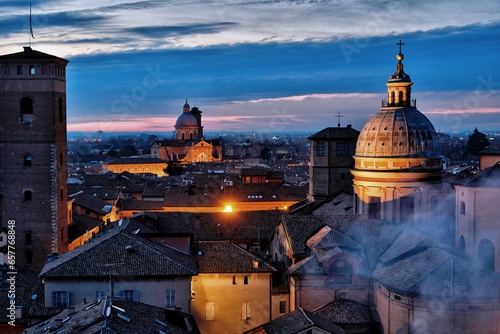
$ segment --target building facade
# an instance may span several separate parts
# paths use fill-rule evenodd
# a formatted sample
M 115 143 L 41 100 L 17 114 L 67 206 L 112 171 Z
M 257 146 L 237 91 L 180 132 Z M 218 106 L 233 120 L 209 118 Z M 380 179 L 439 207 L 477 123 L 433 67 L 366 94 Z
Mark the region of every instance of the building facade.
M 67 60 L 25 47 L 22 52 L 0 56 L 0 117 L 1 121 L 0 142 L 0 205 L 1 225 L 6 227 L 13 221 L 16 238 L 16 263 L 21 266 L 31 266 L 36 269 L 41 269 L 46 260 L 47 255 L 54 252 L 64 252 L 67 247 L 67 152 L 66 125 L 66 70 Z

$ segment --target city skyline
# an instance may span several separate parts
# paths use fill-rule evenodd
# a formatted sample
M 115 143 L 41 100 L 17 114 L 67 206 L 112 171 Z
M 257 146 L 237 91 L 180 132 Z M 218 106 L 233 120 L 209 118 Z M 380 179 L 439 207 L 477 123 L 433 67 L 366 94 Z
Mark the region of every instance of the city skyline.
M 203 122 L 207 131 L 316 131 L 339 122 L 335 116 L 340 112 L 342 125 L 352 124 L 359 129 L 380 109 L 380 100 L 386 97 L 385 82 L 395 69 L 398 40 L 402 40 L 405 70 L 414 82 L 412 96 L 417 99 L 417 108 L 429 118 L 438 131 L 467 131 L 477 127 L 482 131 L 500 129 L 500 45 L 494 42 L 500 35 L 500 4 L 490 1 L 460 2 L 351 1 L 295 2 L 289 1 L 245 2 L 229 1 L 164 3 L 160 1 L 111 1 L 104 7 L 93 1 L 54 1 L 32 1 L 33 49 L 68 59 L 70 63 L 67 69 L 68 131 L 129 131 L 170 133 L 186 99 L 191 106 L 197 106 L 204 112 Z M 6 1 L 2 3 L 0 54 L 17 52 L 30 43 L 29 2 Z

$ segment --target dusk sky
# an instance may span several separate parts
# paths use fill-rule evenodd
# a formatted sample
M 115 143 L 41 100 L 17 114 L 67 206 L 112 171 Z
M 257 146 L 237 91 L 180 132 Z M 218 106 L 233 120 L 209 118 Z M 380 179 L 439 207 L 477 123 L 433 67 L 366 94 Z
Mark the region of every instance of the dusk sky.
M 386 97 L 386 81 L 395 70 L 398 40 L 403 40 L 404 68 L 413 81 L 412 97 L 417 99 L 417 106 L 431 121 L 438 131 L 472 130 L 476 127 L 481 131 L 500 130 L 500 0 L 372 1 L 341 0 L 281 1 L 192 0 L 188 1 L 62 0 L 32 0 L 33 49 L 68 59 L 67 82 L 68 131 L 132 131 L 170 134 L 187 98 L 190 105 L 202 109 L 205 131 L 318 131 L 329 126 L 338 126 L 336 115 L 341 112 L 341 125 L 351 124 L 359 130 L 380 108 L 381 100 Z M 19 52 L 29 43 L 29 1 L 0 1 L 0 54 Z

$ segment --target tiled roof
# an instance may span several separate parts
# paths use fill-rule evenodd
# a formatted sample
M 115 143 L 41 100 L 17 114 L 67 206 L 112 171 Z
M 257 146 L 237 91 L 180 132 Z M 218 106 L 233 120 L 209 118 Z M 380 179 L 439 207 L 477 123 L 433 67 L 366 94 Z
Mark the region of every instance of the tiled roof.
M 265 260 L 236 245 L 229 241 L 199 241 L 194 244 L 193 253 L 197 264 L 199 273 L 232 273 L 275 272 L 276 270 L 272 265 Z M 254 262 L 259 264 L 254 268 Z
M 2 310 L 6 310 L 10 305 L 9 293 L 12 293 L 11 288 L 11 282 L 6 280 L 14 276 L 15 278 L 15 298 L 16 306 L 23 306 L 23 322 L 28 315 L 30 309 L 34 307 L 43 307 L 44 303 L 44 290 L 42 280 L 38 277 L 38 273 L 29 269 L 18 267 L 11 271 L 8 266 L 6 265 L 0 268 L 0 307 Z M 7 317 L 9 311 L 3 311 L 0 316 L 0 323 L 5 324 L 12 320 Z M 9 274 L 14 271 L 16 275 Z
M 164 201 L 150 201 L 152 200 L 147 201 L 135 199 L 124 199 L 119 201 L 117 205 L 120 209 L 125 210 L 139 211 L 148 210 L 162 210 L 165 205 Z
M 46 321 L 43 322 L 26 329 L 25 334 L 47 333 L 51 332 L 64 333 L 109 334 L 134 333 L 163 333 L 179 334 L 200 333 L 194 317 L 184 312 L 170 310 L 137 302 L 125 300 L 108 300 L 107 298 L 86 303 L 76 304 L 73 309 L 66 309 Z M 109 315 L 105 316 L 108 309 Z M 59 318 L 60 323 L 56 323 Z
M 69 199 L 73 199 L 75 204 L 79 206 L 83 207 L 99 214 L 104 215 L 108 214 L 110 211 L 111 205 L 107 202 L 101 199 L 96 196 L 93 196 L 83 191 L 73 194 L 69 194 Z
M 68 241 L 70 242 L 72 241 L 98 226 L 105 224 L 103 221 L 96 218 L 91 217 L 74 213 L 72 215 L 73 222 L 68 226 Z
M 125 172 L 120 174 L 110 173 L 96 175 L 90 174 L 84 174 L 84 185 L 92 187 L 105 187 L 109 186 L 118 188 L 128 192 L 133 191 L 142 192 L 142 187 L 138 185 L 135 179 L 134 175 Z
M 348 215 L 353 214 L 353 195 L 342 192 L 331 199 L 323 203 L 312 211 L 312 215 Z
M 294 311 L 284 315 L 274 320 L 251 330 L 244 332 L 246 334 L 296 334 L 303 333 L 307 330 L 315 328 L 319 328 L 327 333 L 338 334 L 345 333 L 345 331 L 341 328 L 325 318 L 308 311 L 301 308 L 299 308 Z
M 494 165 L 476 173 L 473 175 L 464 179 L 456 183 L 463 186 L 472 187 L 481 187 L 496 188 L 500 188 L 500 161 Z
M 360 133 L 359 131 L 352 128 L 353 127 L 347 126 L 349 127 L 329 127 L 322 130 L 308 137 L 308 139 L 312 140 L 325 139 L 357 139 Z
M 120 193 L 120 189 L 113 187 L 90 187 L 78 184 L 72 184 L 68 186 L 68 194 L 74 194 L 78 192 L 83 191 L 89 195 L 96 196 L 101 199 L 106 201 L 109 200 L 117 200 Z
M 313 313 L 323 317 L 338 325 L 349 324 L 365 324 L 372 323 L 373 319 L 372 319 L 370 307 L 352 300 L 340 298 L 330 303 L 323 306 L 313 311 Z
M 114 275 L 127 276 L 185 276 L 196 275 L 197 271 L 195 262 L 191 257 L 174 249 L 143 238 L 116 227 L 109 231 L 98 234 L 87 243 L 71 251 L 60 255 L 55 259 L 45 265 L 40 275 L 44 277 L 76 277 L 109 276 L 111 269 Z
M 292 247 L 296 254 L 304 254 L 303 248 L 299 246 L 301 239 L 304 246 L 307 240 L 305 236 L 316 226 L 322 225 L 308 242 L 315 253 L 289 267 L 289 272 L 296 274 L 304 274 L 309 270 L 314 273 L 325 274 L 318 264 L 323 256 L 328 256 L 328 252 L 355 252 L 355 246 L 362 247 L 357 256 L 362 262 L 361 275 L 364 271 L 386 288 L 402 293 L 443 298 L 500 298 L 500 274 L 482 268 L 466 255 L 435 240 L 430 238 L 415 230 L 388 223 L 381 220 L 367 219 L 360 216 L 356 219 L 344 220 L 339 216 L 284 216 L 284 226 L 293 242 Z
M 194 239 L 207 241 L 212 240 L 255 240 L 259 239 L 264 240 L 270 240 L 274 233 L 282 211 L 274 210 L 272 211 L 259 211 L 207 213 L 158 213 L 158 221 L 155 226 L 160 233 L 188 233 L 193 234 Z
M 64 59 L 32 49 L 31 47 L 24 47 L 24 51 L 19 52 L 10 54 L 2 55 L 0 56 L 0 60 L 4 61 L 12 59 L 32 58 L 41 59 L 45 59 L 63 61 L 64 63 L 68 63 L 68 61 Z
M 246 168 L 241 168 L 240 174 L 242 175 L 240 176 L 267 176 L 268 170 L 264 168 L 252 168 L 248 167 Z

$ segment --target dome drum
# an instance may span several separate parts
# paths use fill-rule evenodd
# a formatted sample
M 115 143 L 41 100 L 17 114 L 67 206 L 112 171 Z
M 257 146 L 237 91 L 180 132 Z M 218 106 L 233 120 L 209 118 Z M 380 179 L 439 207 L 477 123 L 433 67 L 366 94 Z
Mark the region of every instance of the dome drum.
M 405 158 L 401 159 L 393 158 L 371 158 L 367 159 L 363 157 L 354 156 L 355 162 L 355 168 L 358 170 L 385 171 L 392 170 L 392 171 L 403 170 L 407 171 L 428 170 L 442 170 L 441 158 L 428 159 L 424 158 Z

